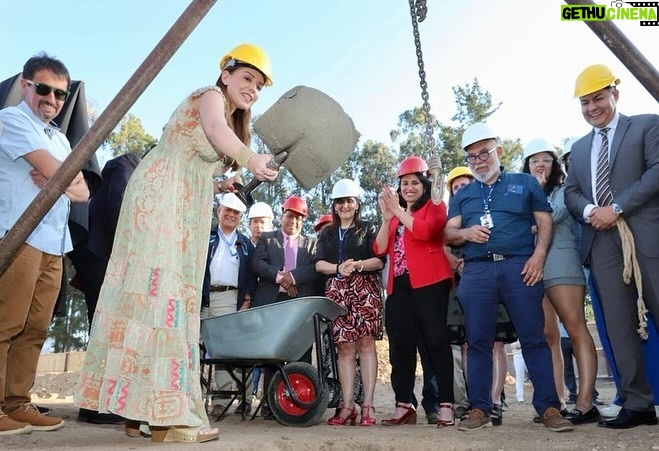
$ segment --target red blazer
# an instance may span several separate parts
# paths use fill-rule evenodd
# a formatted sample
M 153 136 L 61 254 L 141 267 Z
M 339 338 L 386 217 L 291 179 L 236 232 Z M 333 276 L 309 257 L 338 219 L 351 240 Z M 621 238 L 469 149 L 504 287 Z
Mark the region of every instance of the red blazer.
M 447 219 L 447 209 L 444 201 L 436 206 L 429 200 L 422 208 L 412 213 L 414 219 L 412 232 L 406 229 L 404 235 L 404 244 L 409 275 L 412 288 L 424 287 L 446 279 L 453 279 L 453 274 L 449 261 L 444 252 L 443 232 Z M 398 219 L 394 217 L 391 221 L 389 226 L 387 247 L 382 253 L 378 253 L 374 242 L 374 251 L 379 257 L 388 254 L 389 265 L 387 287 L 387 293 L 391 294 L 393 290 L 394 266 L 394 244 L 395 232 L 400 223 Z

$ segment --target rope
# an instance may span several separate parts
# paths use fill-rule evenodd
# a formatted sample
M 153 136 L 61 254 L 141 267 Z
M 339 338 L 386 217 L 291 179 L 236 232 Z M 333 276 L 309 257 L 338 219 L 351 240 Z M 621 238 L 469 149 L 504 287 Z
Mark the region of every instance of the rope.
M 643 298 L 642 277 L 639 264 L 636 255 L 634 238 L 629 228 L 623 218 L 619 217 L 616 222 L 622 243 L 624 267 L 623 268 L 623 280 L 626 285 L 630 283 L 633 276 L 638 294 L 637 303 L 637 313 L 639 321 L 639 325 L 637 332 L 643 341 L 648 339 L 647 324 L 647 309 Z

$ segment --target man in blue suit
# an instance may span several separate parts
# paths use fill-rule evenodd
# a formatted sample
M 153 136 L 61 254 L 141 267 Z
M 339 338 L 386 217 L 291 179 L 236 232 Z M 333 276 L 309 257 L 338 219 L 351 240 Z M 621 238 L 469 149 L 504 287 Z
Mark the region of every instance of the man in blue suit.
M 620 374 L 619 397 L 624 405 L 616 418 L 600 421 L 599 426 L 607 428 L 624 429 L 642 425 L 656 425 L 658 421 L 654 407 L 654 396 L 648 380 L 641 339 L 638 334 L 639 324 L 636 283 L 642 277 L 642 295 L 650 314 L 656 322 L 659 316 L 659 235 L 656 230 L 659 225 L 659 116 L 648 114 L 627 117 L 617 111 L 619 80 L 608 67 L 599 64 L 585 68 L 577 77 L 574 96 L 579 98 L 583 117 L 594 129 L 572 145 L 569 175 L 566 180 L 565 201 L 570 212 L 581 221 L 582 229 L 581 251 L 585 266 L 589 266 L 599 296 L 616 366 Z M 621 236 L 634 239 L 635 245 L 627 244 L 638 260 L 639 274 L 635 274 L 630 285 L 623 282 L 623 241 Z

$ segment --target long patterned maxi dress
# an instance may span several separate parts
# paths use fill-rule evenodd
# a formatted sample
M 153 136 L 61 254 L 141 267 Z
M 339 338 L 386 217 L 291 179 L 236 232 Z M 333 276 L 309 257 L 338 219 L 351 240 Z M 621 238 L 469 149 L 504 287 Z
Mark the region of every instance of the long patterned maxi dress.
M 133 174 L 125 192 L 111 256 L 94 317 L 91 334 L 75 400 L 79 407 L 118 414 L 128 419 L 148 422 L 151 426 L 170 426 L 174 425 L 205 426 L 208 422 L 200 386 L 199 317 L 202 287 L 211 221 L 213 193 L 212 176 L 226 170 L 224 164 L 205 136 L 193 100 L 213 87 L 198 89 L 181 103 L 168 122 L 158 145 L 148 153 Z

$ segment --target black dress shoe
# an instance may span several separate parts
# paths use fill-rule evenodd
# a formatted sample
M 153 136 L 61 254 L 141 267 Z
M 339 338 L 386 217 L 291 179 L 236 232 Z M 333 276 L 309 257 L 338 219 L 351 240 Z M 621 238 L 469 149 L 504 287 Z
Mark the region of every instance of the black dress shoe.
M 236 415 L 246 415 L 250 413 L 252 408 L 250 404 L 244 401 L 238 405 L 234 411 L 235 416 Z
M 78 421 L 90 423 L 95 424 L 118 424 L 122 423 L 125 419 L 118 415 L 111 413 L 100 413 L 96 411 L 87 409 L 80 408 L 78 415 Z
M 645 412 L 639 412 L 624 408 L 622 408 L 616 418 L 601 421 L 597 424 L 601 427 L 615 429 L 627 429 L 642 425 L 657 425 L 659 421 L 656 415 L 655 411 Z
M 586 412 L 583 412 L 578 409 L 574 409 L 565 416 L 571 423 L 576 425 L 580 424 L 584 424 L 592 422 L 598 421 L 600 417 L 599 410 L 594 405 L 591 409 Z

